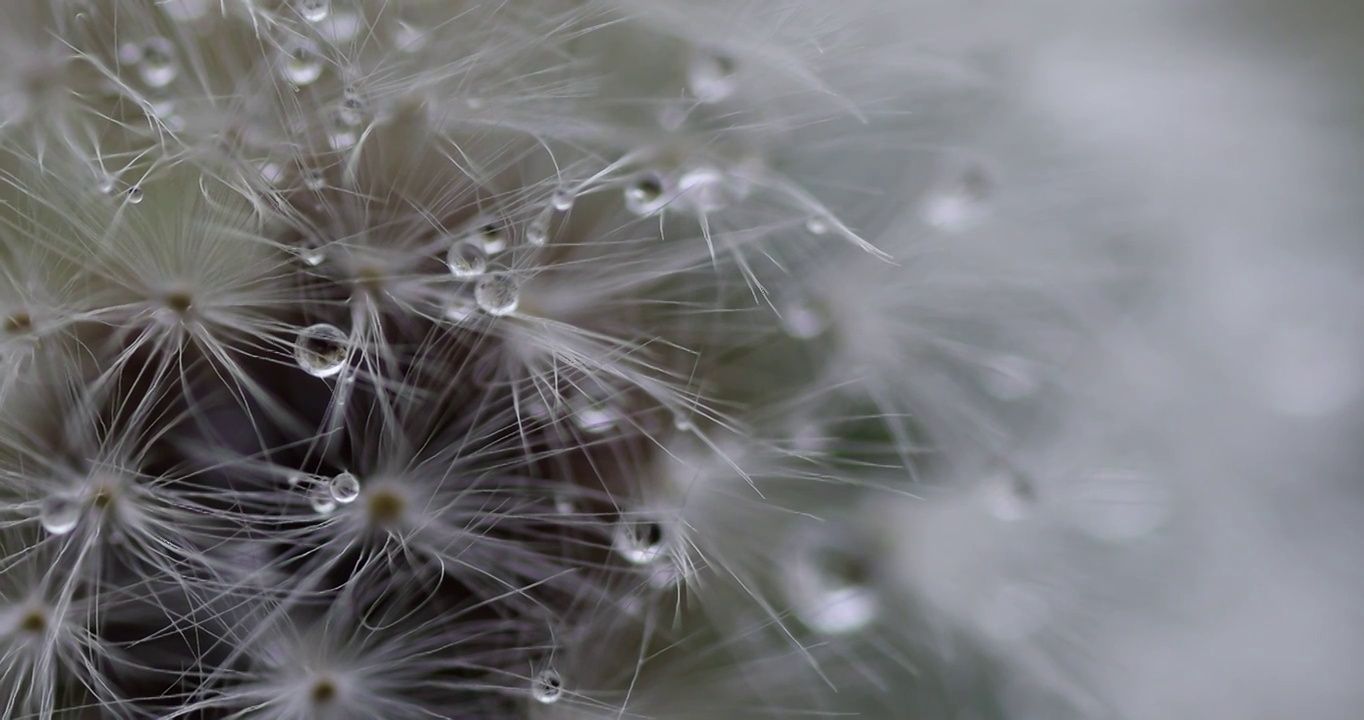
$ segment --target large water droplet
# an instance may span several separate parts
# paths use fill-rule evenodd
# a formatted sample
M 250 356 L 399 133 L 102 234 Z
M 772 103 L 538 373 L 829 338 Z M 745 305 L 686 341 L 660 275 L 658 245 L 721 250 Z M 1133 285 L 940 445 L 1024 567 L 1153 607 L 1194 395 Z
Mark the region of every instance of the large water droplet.
M 1168 519 L 1171 501 L 1167 488 L 1148 475 L 1131 470 L 1121 469 L 1102 469 L 1081 480 L 1072 490 L 1070 501 L 1074 522 L 1083 530 L 1094 537 L 1111 542 L 1135 541 L 1159 529 Z
M 346 127 L 352 127 L 357 126 L 363 122 L 366 108 L 366 103 L 357 90 L 348 87 L 343 92 L 343 96 L 338 105 L 336 117 L 339 124 Z
M 829 537 L 817 542 L 807 544 L 789 564 L 788 592 L 802 622 L 814 631 L 831 635 L 844 634 L 860 631 L 876 619 L 880 609 L 877 595 L 871 584 L 871 570 L 866 550 L 846 541 Z
M 508 245 L 508 233 L 503 223 L 495 221 L 487 221 L 480 224 L 470 233 L 469 240 L 480 243 L 485 253 L 492 255 L 499 253 L 506 249 Z
M 453 276 L 460 279 L 474 278 L 483 275 L 487 269 L 487 256 L 480 244 L 466 240 L 461 240 L 454 243 L 450 248 L 447 254 L 447 264 L 450 271 Z
M 128 189 L 126 196 L 128 203 L 134 205 L 140 204 L 144 199 L 145 195 L 139 186 L 134 186 Z
M 316 44 L 304 38 L 293 38 L 282 47 L 284 57 L 281 71 L 284 79 L 300 87 L 311 84 L 321 77 L 324 67 L 322 57 Z
M 295 344 L 294 353 L 295 359 L 300 368 L 314 377 L 326 378 L 338 375 L 345 366 L 349 350 L 349 339 L 341 330 L 331 324 L 315 324 L 300 331 Z
M 561 675 L 552 668 L 547 668 L 535 676 L 532 680 L 532 695 L 539 703 L 550 704 L 557 702 L 563 695 L 563 683 Z
M 603 392 L 588 392 L 584 391 L 574 396 L 570 403 L 572 423 L 580 430 L 588 434 L 599 435 L 608 432 L 617 426 L 622 419 L 621 412 Z
M 566 212 L 572 208 L 576 199 L 575 193 L 571 190 L 567 188 L 559 188 L 551 195 L 550 202 L 551 206 L 558 212 Z
M 624 190 L 624 200 L 626 209 L 633 214 L 641 217 L 656 214 L 666 205 L 666 185 L 662 177 L 655 173 L 646 173 L 634 179 Z
M 528 244 L 538 247 L 543 246 L 548 242 L 551 219 L 549 211 L 545 211 L 538 214 L 527 224 L 524 237 Z
M 144 42 L 141 49 L 141 58 L 138 62 L 138 74 L 144 84 L 151 88 L 156 89 L 165 87 L 175 80 L 179 71 L 174 44 L 165 38 L 153 37 Z
M 978 222 L 984 214 L 994 187 L 994 182 L 988 170 L 980 165 L 971 165 L 963 170 L 954 178 L 942 186 L 929 192 L 923 201 L 920 211 L 925 222 L 941 230 L 955 232 L 965 230 Z
M 354 501 L 359 497 L 361 489 L 360 482 L 354 474 L 347 472 L 342 472 L 331 479 L 329 485 L 330 495 L 337 503 L 348 504 Z
M 514 312 L 519 304 L 519 284 L 515 277 L 505 271 L 481 277 L 475 286 L 474 297 L 479 308 L 489 315 L 503 316 Z
M 295 6 L 300 16 L 306 21 L 316 23 L 325 20 L 331 12 L 331 0 L 296 0 Z
M 736 88 L 735 60 L 726 53 L 713 50 L 706 50 L 694 53 L 688 67 L 687 78 L 688 88 L 692 96 L 702 103 L 713 103 L 722 101 L 732 95 Z
M 631 564 L 642 565 L 651 563 L 659 559 L 664 555 L 666 548 L 665 527 L 660 523 L 651 519 L 629 518 L 622 518 L 617 522 L 613 540 L 613 548 L 618 555 Z
M 54 535 L 65 535 L 70 533 L 77 525 L 81 511 L 81 505 L 79 499 L 63 495 L 51 495 L 42 500 L 40 506 L 40 522 L 44 530 Z
M 325 480 L 316 480 L 308 489 L 308 499 L 313 510 L 320 515 L 330 514 L 336 510 L 337 502 L 333 496 L 330 487 L 330 482 Z

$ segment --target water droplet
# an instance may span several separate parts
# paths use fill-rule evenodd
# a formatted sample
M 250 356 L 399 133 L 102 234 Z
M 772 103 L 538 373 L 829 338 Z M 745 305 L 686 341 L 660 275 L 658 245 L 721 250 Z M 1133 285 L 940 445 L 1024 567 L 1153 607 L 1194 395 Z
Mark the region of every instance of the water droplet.
M 141 57 L 138 63 L 138 72 L 142 82 L 150 88 L 157 89 L 165 87 L 175 80 L 178 74 L 178 67 L 175 45 L 164 37 L 153 37 L 144 42 L 141 49 Z
M 447 254 L 447 264 L 450 271 L 453 276 L 460 279 L 467 279 L 481 276 L 487 269 L 487 256 L 481 245 L 467 240 L 461 240 L 454 243 L 450 248 Z
M 631 564 L 644 565 L 654 562 L 664 555 L 666 547 L 664 526 L 657 521 L 634 518 L 621 518 L 617 523 L 613 541 L 613 548 L 618 555 Z
M 305 188 L 315 191 L 319 191 L 324 189 L 328 186 L 323 172 L 318 170 L 309 170 L 303 174 L 303 181 Z
M 1170 500 L 1166 487 L 1145 474 L 1125 469 L 1104 469 L 1092 473 L 1073 488 L 1071 500 L 1075 522 L 1082 530 L 1099 539 L 1112 542 L 1134 541 L 1157 530 L 1167 521 L 1170 509 Z
M 329 488 L 331 497 L 339 504 L 348 504 L 358 499 L 361 489 L 360 482 L 356 476 L 348 472 L 342 472 L 331 479 Z
M 789 565 L 788 594 L 802 622 L 814 631 L 831 635 L 844 634 L 860 631 L 874 621 L 880 609 L 877 596 L 871 584 L 871 568 L 865 551 L 847 540 L 830 537 L 817 542 L 798 543 L 799 553 Z
M 460 324 L 467 322 L 477 315 L 478 305 L 470 298 L 461 296 L 453 298 L 446 304 L 443 313 L 444 317 L 449 321 Z
M 527 224 L 525 232 L 525 239 L 528 244 L 539 247 L 545 245 L 548 241 L 551 218 L 549 212 L 543 212 L 538 214 Z
M 326 255 L 324 250 L 319 247 L 304 247 L 296 250 L 296 256 L 302 264 L 308 267 L 319 267 L 326 259 Z
M 808 340 L 818 337 L 826 330 L 828 323 L 827 319 L 808 302 L 793 300 L 784 305 L 780 319 L 783 328 L 790 337 L 801 340 Z
M 315 324 L 300 331 L 295 344 L 294 353 L 295 359 L 300 368 L 314 377 L 326 378 L 338 375 L 345 366 L 349 350 L 349 340 L 345 334 L 335 326 L 327 324 Z
M 112 196 L 117 189 L 117 181 L 112 175 L 104 174 L 98 179 L 97 190 L 102 194 Z
M 1028 361 L 1016 355 L 1004 355 L 994 359 L 987 364 L 982 382 L 987 393 L 1000 400 L 1008 402 L 1022 400 L 1037 391 L 1038 382 Z
M 1029 584 L 1013 583 L 1003 586 L 980 602 L 977 608 L 976 626 L 986 636 L 998 642 L 1016 642 L 1024 640 L 1041 629 L 1049 618 L 1051 608 L 1047 597 L 1040 587 Z
M 539 702 L 546 704 L 552 704 L 559 700 L 563 693 L 563 683 L 561 675 L 551 667 L 539 672 L 532 680 L 532 696 Z
M 642 217 L 657 214 L 666 204 L 666 186 L 663 178 L 654 173 L 647 173 L 633 180 L 624 190 L 624 199 L 626 209 L 633 214 Z
M 576 396 L 571 402 L 571 419 L 575 426 L 585 433 L 597 435 L 603 434 L 615 428 L 622 418 L 619 411 L 611 402 L 609 398 L 603 397 L 593 397 L 585 392 Z
M 330 0 L 296 0 L 295 5 L 300 16 L 308 22 L 317 23 L 326 19 L 330 13 L 331 9 L 331 4 Z
M 306 486 L 312 482 L 312 478 L 308 474 L 300 472 L 291 472 L 286 477 L 286 483 L 289 488 L 297 488 L 301 486 Z
M 276 163 L 267 161 L 260 163 L 258 169 L 259 175 L 266 184 L 271 187 L 278 187 L 286 176 L 284 167 Z
M 816 216 L 808 219 L 805 224 L 806 231 L 817 236 L 821 236 L 827 234 L 830 229 L 830 225 L 827 219 L 821 216 Z
M 973 165 L 963 170 L 958 176 L 945 185 L 930 192 L 924 200 L 920 212 L 925 222 L 941 230 L 955 232 L 965 230 L 979 221 L 992 194 L 994 182 L 985 167 L 978 165 Z
M 736 65 L 734 59 L 726 53 L 713 50 L 707 50 L 694 53 L 689 64 L 687 75 L 688 88 L 692 96 L 702 103 L 714 103 L 722 101 L 732 95 L 736 88 Z
M 990 513 L 998 519 L 1008 522 L 1020 521 L 1026 517 L 1036 499 L 1036 490 L 1027 480 L 1013 473 L 999 472 L 990 476 L 985 480 L 981 489 L 985 503 Z
M 492 255 L 499 253 L 506 249 L 508 244 L 508 236 L 506 228 L 501 222 L 487 221 L 482 223 L 471 233 L 470 240 L 480 243 L 485 253 Z
M 519 282 L 509 273 L 502 272 L 494 274 L 482 276 L 475 285 L 474 296 L 476 304 L 487 314 L 497 316 L 504 316 L 514 312 L 519 304 Z
M 419 51 L 426 45 L 428 37 L 425 31 L 413 23 L 402 21 L 395 22 L 393 34 L 393 41 L 398 50 L 405 53 L 415 53 Z
M 677 188 L 678 199 L 684 201 L 687 206 L 697 213 L 715 212 L 740 200 L 748 193 L 747 183 L 740 178 L 731 176 L 716 168 L 708 166 L 687 169 L 678 179 Z
M 550 202 L 551 206 L 558 212 L 566 212 L 571 209 L 576 199 L 576 195 L 573 191 L 566 188 L 560 188 L 551 195 Z
M 330 514 L 336 510 L 337 502 L 332 494 L 329 481 L 317 480 L 308 489 L 308 499 L 313 510 L 320 515 Z
M 142 47 L 135 43 L 129 42 L 119 46 L 116 52 L 117 61 L 121 65 L 133 65 L 139 63 L 142 58 Z
M 54 535 L 67 535 L 76 527 L 81 511 L 81 506 L 78 499 L 62 495 L 53 495 L 42 499 L 40 506 L 40 523 L 45 530 Z
M 338 105 L 336 116 L 338 123 L 347 127 L 357 126 L 363 122 L 366 104 L 356 89 L 347 87 L 343 92 L 343 96 Z
M 554 500 L 555 511 L 559 514 L 564 515 L 570 515 L 575 513 L 576 509 L 573 501 L 571 497 L 565 494 L 556 494 Z
M 140 204 L 144 198 L 144 193 L 138 186 L 134 186 L 129 188 L 126 195 L 128 203 L 134 205 Z
M 324 67 L 320 52 L 316 44 L 309 40 L 302 38 L 293 38 L 283 46 L 284 60 L 282 67 L 282 72 L 284 79 L 300 87 L 311 84 L 321 77 Z

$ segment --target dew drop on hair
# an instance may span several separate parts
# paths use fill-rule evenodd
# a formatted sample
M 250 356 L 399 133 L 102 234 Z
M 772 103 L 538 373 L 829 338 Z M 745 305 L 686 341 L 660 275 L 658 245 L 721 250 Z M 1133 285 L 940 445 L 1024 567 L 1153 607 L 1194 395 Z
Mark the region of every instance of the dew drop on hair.
M 330 495 L 337 504 L 349 504 L 353 502 L 359 497 L 361 490 L 360 482 L 356 476 L 349 472 L 342 472 L 331 479 L 329 483 Z
M 547 668 L 536 675 L 532 680 L 531 694 L 534 699 L 540 703 L 549 704 L 557 702 L 563 696 L 563 680 L 559 672 L 552 668 Z
M 346 364 L 349 347 L 349 339 L 341 330 L 331 324 L 317 324 L 306 328 L 299 332 L 294 349 L 294 356 L 298 365 L 302 370 L 315 377 L 326 378 L 339 374 Z
M 293 38 L 282 49 L 284 55 L 281 70 L 284 79 L 298 87 L 310 85 L 321 77 L 324 68 L 323 61 L 318 48 L 314 42 L 301 38 Z
M 463 279 L 475 278 L 482 275 L 486 272 L 488 263 L 487 255 L 481 244 L 468 240 L 458 240 L 452 244 L 447 254 L 447 265 L 454 278 Z
M 331 0 L 295 0 L 294 4 L 298 13 L 304 20 L 314 23 L 318 23 L 327 19 L 331 12 Z
M 53 535 L 66 535 L 74 530 L 78 522 L 81 509 L 79 501 L 75 498 L 63 495 L 52 495 L 41 500 L 39 520 L 44 530 Z
M 175 80 L 179 73 L 179 69 L 175 46 L 170 40 L 162 37 L 153 37 L 145 41 L 140 48 L 140 58 L 136 64 L 139 79 L 149 88 L 158 89 L 168 86 Z
M 617 522 L 613 542 L 613 549 L 624 560 L 635 565 L 644 565 L 652 563 L 662 557 L 665 547 L 664 526 L 657 521 L 635 518 L 622 518 Z
M 501 272 L 481 277 L 475 286 L 474 299 L 480 309 L 487 314 L 495 316 L 504 316 L 515 312 L 519 304 L 519 282 L 509 273 Z
M 653 215 L 661 211 L 666 203 L 665 196 L 666 190 L 663 178 L 655 173 L 647 173 L 633 179 L 624 189 L 624 201 L 626 209 L 632 214 L 642 217 Z

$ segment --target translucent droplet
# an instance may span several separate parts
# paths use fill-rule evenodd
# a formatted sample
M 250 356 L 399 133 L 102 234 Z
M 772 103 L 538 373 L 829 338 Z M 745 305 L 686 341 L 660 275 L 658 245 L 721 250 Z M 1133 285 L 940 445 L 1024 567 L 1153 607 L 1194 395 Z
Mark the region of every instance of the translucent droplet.
M 306 21 L 316 23 L 325 20 L 331 12 L 331 4 L 330 0 L 296 0 L 295 6 L 300 16 Z
M 136 205 L 141 203 L 144 198 L 144 193 L 138 186 L 134 186 L 129 188 L 126 195 L 127 201 L 130 204 Z
M 1000 472 L 988 477 L 984 482 L 982 488 L 983 498 L 989 512 L 998 519 L 1008 522 L 1020 521 L 1028 515 L 1036 499 L 1036 490 L 1027 480 L 1013 473 Z
M 1038 382 L 1029 363 L 1024 358 L 1014 355 L 1005 355 L 994 359 L 987 365 L 982 383 L 987 393 L 1000 400 L 1010 402 L 1024 399 L 1037 391 Z
M 117 181 L 112 175 L 104 174 L 99 179 L 97 185 L 98 192 L 105 195 L 113 195 L 117 188 Z
M 736 87 L 735 62 L 732 57 L 722 52 L 709 50 L 695 53 L 692 57 L 687 74 L 688 88 L 692 96 L 702 103 L 713 103 L 722 101 L 732 95 Z
M 1149 476 L 1135 471 L 1122 469 L 1104 469 L 1092 473 L 1073 488 L 1071 502 L 1074 521 L 1082 530 L 1099 539 L 1112 542 L 1133 541 L 1157 531 L 1169 517 L 1171 499 L 1165 486 Z
M 480 244 L 465 240 L 454 242 L 447 254 L 447 265 L 452 275 L 457 278 L 464 279 L 477 277 L 485 273 L 487 269 L 487 256 Z
M 666 191 L 664 180 L 656 174 L 649 173 L 635 179 L 624 189 L 624 199 L 626 209 L 633 214 L 641 217 L 656 214 L 666 205 L 665 195 Z
M 487 222 L 480 225 L 472 235 L 471 239 L 480 242 L 485 253 L 492 255 L 499 253 L 506 249 L 508 245 L 508 234 L 502 223 L 496 222 Z
M 343 92 L 343 96 L 338 105 L 336 116 L 339 124 L 348 127 L 355 127 L 363 122 L 366 105 L 364 100 L 355 88 L 346 88 Z
M 346 335 L 337 327 L 327 324 L 316 324 L 300 331 L 295 344 L 294 353 L 295 359 L 300 368 L 314 377 L 326 378 L 338 375 L 345 366 L 349 349 L 349 341 Z
M 921 215 L 926 223 L 942 230 L 955 232 L 967 229 L 978 222 L 985 212 L 986 206 L 993 191 L 993 181 L 985 167 L 974 165 L 962 171 L 960 175 L 942 187 L 930 192 L 925 199 L 921 208 Z
M 44 530 L 54 535 L 65 535 L 70 533 L 77 525 L 81 511 L 81 505 L 78 499 L 62 495 L 51 495 L 42 500 L 40 506 L 40 522 Z
M 806 231 L 817 236 L 821 236 L 827 234 L 830 229 L 829 221 L 825 218 L 820 216 L 816 216 L 808 219 L 805 224 Z
M 141 49 L 141 58 L 138 62 L 138 74 L 143 83 L 154 90 L 165 87 L 175 80 L 178 74 L 178 67 L 175 45 L 164 37 L 153 37 L 144 42 Z
M 303 174 L 303 182 L 305 187 L 310 190 L 319 191 L 326 188 L 327 184 L 324 173 L 318 170 L 309 170 Z
M 572 414 L 571 418 L 574 425 L 580 430 L 588 434 L 598 435 L 606 433 L 615 428 L 622 418 L 620 412 L 611 402 L 608 398 L 593 397 L 588 394 L 581 394 L 571 401 Z
M 504 316 L 514 312 L 519 304 L 519 282 L 509 273 L 502 272 L 481 277 L 475 286 L 474 297 L 479 308 L 489 315 Z
M 326 255 L 324 250 L 319 247 L 304 247 L 297 250 L 296 255 L 301 263 L 308 267 L 319 267 L 326 259 Z
M 467 297 L 454 297 L 444 307 L 443 315 L 449 321 L 460 324 L 467 322 L 474 318 L 479 308 L 476 302 Z
M 359 480 L 354 474 L 347 472 L 342 472 L 331 479 L 329 485 L 330 495 L 337 503 L 348 504 L 356 500 L 359 496 L 361 489 Z
M 282 72 L 284 79 L 300 87 L 311 84 L 321 77 L 324 67 L 321 55 L 316 44 L 309 40 L 302 38 L 294 38 L 283 47 L 284 59 L 282 66 Z
M 784 305 L 780 319 L 783 328 L 789 336 L 796 339 L 805 340 L 816 338 L 826 330 L 828 323 L 827 319 L 809 303 L 802 300 L 792 300 Z
M 289 488 L 297 488 L 301 486 L 306 487 L 312 482 L 312 478 L 308 474 L 300 472 L 291 472 L 286 477 L 286 483 Z
M 845 634 L 860 631 L 875 620 L 880 608 L 877 596 L 871 584 L 871 570 L 865 550 L 845 540 L 827 538 L 822 541 L 805 545 L 789 565 L 789 594 L 802 622 L 814 631 L 832 635 Z
M 613 548 L 618 555 L 631 564 L 644 565 L 656 561 L 664 554 L 666 547 L 664 526 L 660 523 L 652 520 L 633 518 L 623 518 L 617 523 L 613 541 Z
M 548 242 L 549 230 L 551 219 L 549 212 L 543 212 L 536 215 L 527 225 L 525 231 L 525 239 L 528 244 L 539 247 L 544 245 Z
M 337 502 L 333 496 L 330 487 L 330 481 L 316 481 L 308 488 L 308 497 L 310 505 L 315 512 L 321 515 L 329 514 L 335 511 L 337 507 Z
M 393 34 L 393 41 L 398 50 L 405 53 L 415 53 L 419 51 L 426 45 L 428 38 L 427 32 L 413 23 L 403 21 L 395 22 Z
M 532 680 L 532 696 L 539 702 L 546 704 L 553 704 L 563 696 L 563 683 L 561 675 L 551 667 L 539 672 Z
M 694 211 L 700 213 L 714 212 L 740 201 L 748 193 L 748 184 L 740 178 L 731 176 L 716 168 L 708 166 L 690 168 L 677 179 L 677 197 Z
M 555 510 L 558 514 L 565 515 L 570 515 L 575 513 L 576 509 L 573 501 L 571 497 L 565 494 L 556 494 L 554 501 Z
M 551 195 L 550 202 L 551 206 L 558 212 L 566 212 L 571 209 L 576 199 L 575 193 L 567 188 L 560 188 Z

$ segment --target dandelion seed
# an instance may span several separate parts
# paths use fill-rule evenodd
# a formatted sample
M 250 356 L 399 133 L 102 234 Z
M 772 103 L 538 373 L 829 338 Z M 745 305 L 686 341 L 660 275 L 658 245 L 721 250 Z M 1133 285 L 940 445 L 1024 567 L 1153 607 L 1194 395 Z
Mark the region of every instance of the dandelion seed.
M 324 68 L 319 49 L 312 41 L 302 38 L 292 38 L 283 48 L 285 57 L 282 67 L 283 78 L 296 86 L 301 87 L 307 86 L 320 78 Z
M 138 64 L 139 77 L 146 86 L 155 89 L 164 88 L 174 81 L 179 71 L 174 44 L 166 38 L 153 37 L 143 43 Z
M 67 535 L 77 526 L 81 510 L 81 505 L 78 499 L 63 495 L 51 495 L 42 500 L 40 506 L 40 523 L 47 532 L 54 535 Z
M 331 11 L 331 4 L 330 0 L 296 0 L 295 6 L 300 16 L 308 22 L 317 23 L 321 22 L 327 18 Z
M 561 675 L 555 670 L 551 668 L 547 668 L 536 675 L 532 682 L 532 695 L 539 703 L 550 704 L 557 702 L 563 694 L 563 684 Z
M 663 525 L 655 521 L 623 518 L 617 523 L 613 541 L 613 548 L 618 555 L 628 562 L 635 565 L 644 565 L 652 563 L 664 555 L 665 549 L 665 533 Z
M 454 243 L 450 248 L 447 254 L 447 265 L 452 275 L 457 278 L 464 279 L 474 278 L 483 275 L 487 269 L 487 256 L 481 245 L 467 240 L 461 240 Z
M 687 73 L 688 88 L 692 96 L 702 103 L 716 103 L 724 100 L 733 94 L 737 86 L 735 73 L 736 67 L 734 59 L 725 53 L 712 50 L 704 50 L 693 54 Z
M 428 36 L 426 32 L 413 23 L 402 21 L 395 22 L 393 33 L 393 44 L 399 51 L 410 54 L 418 52 L 427 44 Z
M 665 184 L 663 179 L 655 173 L 649 173 L 635 179 L 624 189 L 624 198 L 626 209 L 633 214 L 642 217 L 656 214 L 665 206 Z
M 489 315 L 504 316 L 515 312 L 519 304 L 519 283 L 510 273 L 502 272 L 481 277 L 475 286 L 474 298 L 479 308 Z
M 341 330 L 331 324 L 316 324 L 302 330 L 298 335 L 294 349 L 295 360 L 300 368 L 314 377 L 327 378 L 339 374 L 346 364 L 349 348 L 349 340 Z
M 332 478 L 329 487 L 331 496 L 338 504 L 348 504 L 356 500 L 359 496 L 361 488 L 358 478 L 354 474 L 347 472 L 343 472 Z

